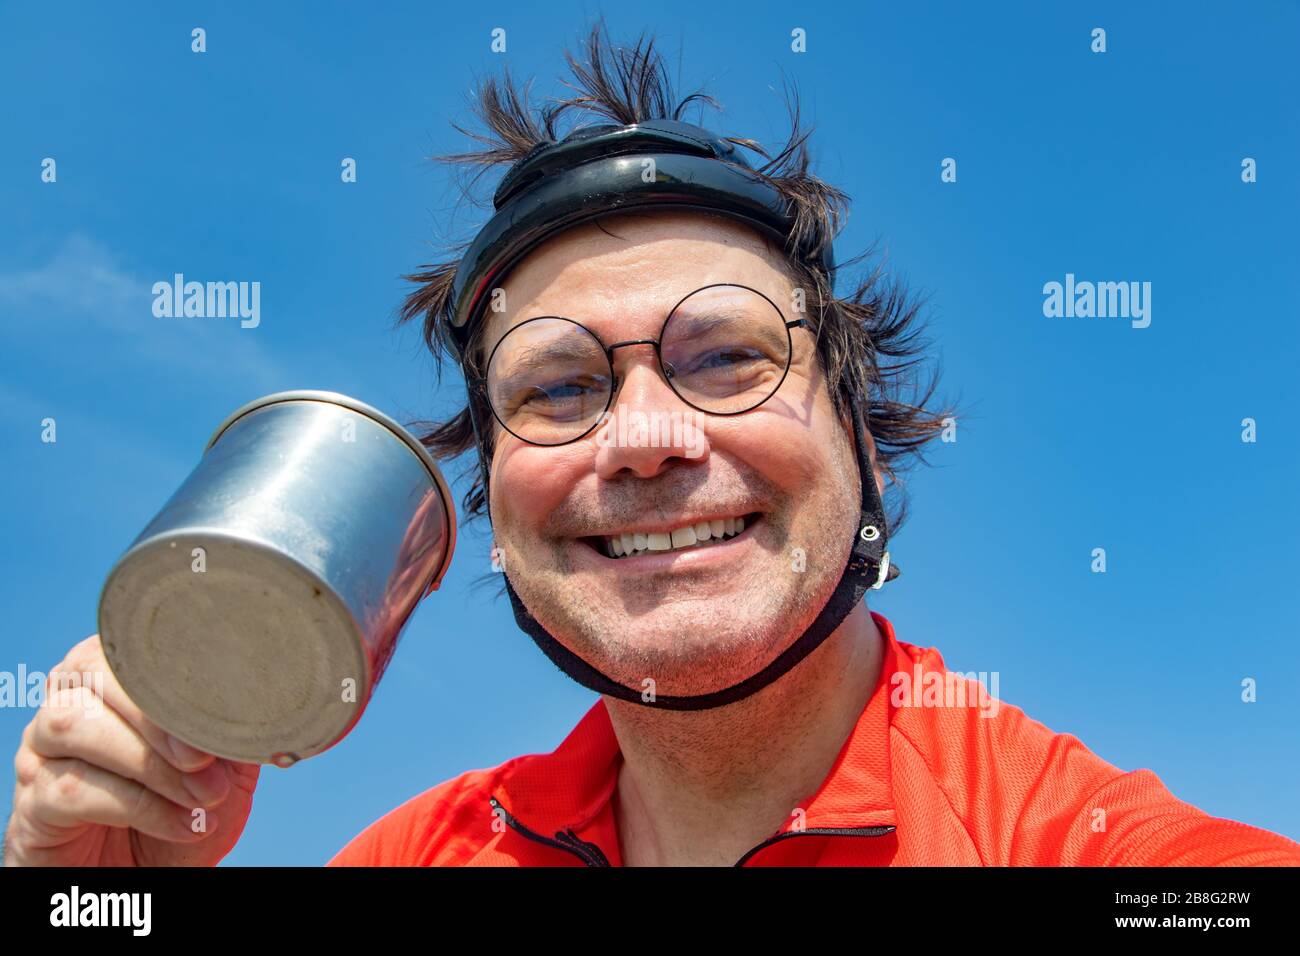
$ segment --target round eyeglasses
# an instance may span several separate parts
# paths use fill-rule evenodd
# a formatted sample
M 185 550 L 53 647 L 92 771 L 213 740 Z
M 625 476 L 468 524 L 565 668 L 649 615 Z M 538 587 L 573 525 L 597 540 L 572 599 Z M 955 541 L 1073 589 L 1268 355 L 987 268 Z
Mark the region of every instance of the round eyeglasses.
M 532 317 L 511 328 L 494 347 L 487 362 L 485 390 L 493 415 L 506 431 L 532 445 L 560 445 L 577 441 L 593 431 L 609 409 L 621 383 L 613 368 L 613 350 L 634 345 L 653 345 L 665 380 L 675 393 L 690 407 L 713 415 L 736 415 L 755 409 L 775 393 L 788 373 L 792 355 L 791 329 L 806 326 L 805 319 L 787 321 L 771 298 L 747 286 L 720 282 L 692 292 L 676 304 L 662 325 L 658 339 L 627 340 L 605 346 L 593 332 L 574 320 L 557 316 Z

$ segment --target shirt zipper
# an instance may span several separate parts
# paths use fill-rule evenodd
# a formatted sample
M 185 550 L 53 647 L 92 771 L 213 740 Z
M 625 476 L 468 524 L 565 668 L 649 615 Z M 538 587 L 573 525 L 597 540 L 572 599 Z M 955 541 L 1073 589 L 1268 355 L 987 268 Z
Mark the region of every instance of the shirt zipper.
M 573 830 L 557 831 L 553 840 L 526 827 L 505 809 L 495 797 L 490 797 L 489 802 L 494 812 L 498 811 L 508 825 L 528 839 L 569 852 L 581 859 L 588 866 L 610 866 L 608 859 L 598 845 L 579 838 Z M 896 827 L 892 825 L 842 828 L 815 828 L 782 832 L 767 839 L 749 850 L 733 866 L 741 867 L 760 850 L 783 840 L 799 836 L 816 836 L 821 835 L 879 837 L 895 831 Z
M 845 836 L 877 837 L 886 835 L 896 830 L 895 825 L 881 825 L 875 826 L 840 828 L 831 828 L 825 827 L 787 831 L 774 835 L 752 848 L 733 865 L 740 868 L 758 852 L 766 847 L 786 839 L 802 836 L 828 835 Z
M 528 839 L 564 850 L 575 855 L 588 866 L 610 866 L 608 859 L 598 845 L 579 838 L 573 830 L 557 831 L 553 840 L 526 827 L 508 812 L 495 797 L 490 797 L 489 802 L 494 812 L 499 812 L 507 824 Z

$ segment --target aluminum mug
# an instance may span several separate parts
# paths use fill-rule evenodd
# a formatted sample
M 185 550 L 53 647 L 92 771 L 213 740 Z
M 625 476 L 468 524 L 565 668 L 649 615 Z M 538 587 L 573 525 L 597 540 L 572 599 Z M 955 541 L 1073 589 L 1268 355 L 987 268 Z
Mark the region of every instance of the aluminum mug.
M 151 721 L 193 747 L 228 759 L 288 766 L 340 742 L 359 720 L 395 649 L 400 632 L 419 600 L 439 587 L 454 552 L 456 524 L 452 497 L 438 466 L 425 448 L 400 425 L 374 408 L 339 393 L 291 390 L 263 397 L 236 410 L 216 429 L 199 464 L 109 572 L 99 600 L 99 632 L 108 663 L 127 693 Z

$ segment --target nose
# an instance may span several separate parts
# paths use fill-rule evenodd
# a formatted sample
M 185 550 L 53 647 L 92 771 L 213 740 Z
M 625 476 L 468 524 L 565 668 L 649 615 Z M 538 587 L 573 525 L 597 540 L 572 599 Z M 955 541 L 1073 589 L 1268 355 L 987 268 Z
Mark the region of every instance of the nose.
M 623 373 L 607 419 L 596 431 L 597 452 L 595 465 L 597 473 L 602 479 L 613 479 L 624 471 L 641 478 L 652 478 L 676 462 L 702 462 L 708 459 L 709 446 L 702 413 L 685 403 L 665 382 L 653 349 L 638 350 L 644 352 L 634 359 L 630 353 L 624 357 Z

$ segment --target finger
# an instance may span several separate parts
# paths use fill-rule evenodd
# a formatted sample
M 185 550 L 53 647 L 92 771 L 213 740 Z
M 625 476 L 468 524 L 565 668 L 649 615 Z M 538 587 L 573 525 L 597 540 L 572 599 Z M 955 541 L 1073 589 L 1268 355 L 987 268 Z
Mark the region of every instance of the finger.
M 75 684 L 79 678 L 82 685 L 88 685 L 176 769 L 189 772 L 202 769 L 212 763 L 216 758 L 173 737 L 147 717 L 127 694 L 108 665 L 98 634 L 89 637 L 73 648 L 65 659 L 51 674 L 67 672 L 65 682 Z
M 133 727 L 87 687 L 56 692 L 46 700 L 31 723 L 27 739 L 32 749 L 46 759 L 76 758 L 141 784 L 179 806 L 211 808 L 220 804 L 230 792 L 231 782 L 222 761 L 214 761 L 200 771 L 188 773 L 176 769 Z
M 223 759 L 221 761 L 225 766 L 233 788 L 238 789 L 250 794 L 255 790 L 262 765 L 257 763 L 247 763 Z
M 87 823 L 138 830 L 142 834 L 170 843 L 196 843 L 205 839 L 217 828 L 216 814 L 200 809 L 191 811 L 172 803 L 140 784 L 77 759 L 43 760 L 35 782 L 29 789 L 25 814 L 27 820 L 46 832 L 81 828 Z

